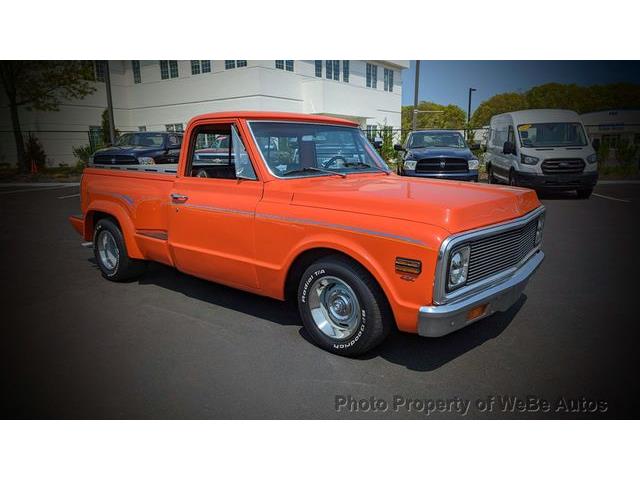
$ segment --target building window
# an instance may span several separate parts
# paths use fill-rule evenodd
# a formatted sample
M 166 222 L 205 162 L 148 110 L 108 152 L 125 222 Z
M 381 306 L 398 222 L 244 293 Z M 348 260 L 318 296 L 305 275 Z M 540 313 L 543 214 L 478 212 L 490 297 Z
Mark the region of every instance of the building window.
M 367 136 L 370 141 L 374 141 L 374 140 L 377 135 L 377 126 L 375 125 L 367 125 L 366 128 L 366 132 Z
M 225 69 L 231 69 L 245 67 L 247 66 L 247 61 L 245 60 L 225 60 Z
M 338 60 L 333 60 L 333 79 L 339 81 L 340 77 L 340 61 Z
M 377 66 L 369 63 L 366 63 L 366 86 L 370 88 L 377 88 Z
M 183 124 L 181 123 L 177 123 L 175 124 L 167 124 L 166 123 L 165 128 L 167 132 L 183 132 Z
M 390 69 L 385 68 L 384 71 L 384 90 L 386 91 L 393 92 L 393 83 L 394 71 Z
M 211 64 L 210 60 L 191 60 L 191 71 L 192 75 L 197 75 L 201 73 L 211 73 Z
M 160 61 L 161 79 L 178 78 L 178 65 L 176 60 L 169 61 Z
M 349 64 L 349 60 L 344 60 L 342 61 L 343 67 L 343 81 L 347 83 L 349 82 L 349 70 L 350 66 Z
M 315 76 L 321 78 L 322 76 L 322 61 L 320 60 L 315 60 Z
M 332 79 L 333 77 L 333 61 L 329 60 L 326 60 L 325 62 L 326 78 L 328 79 Z
M 103 132 L 101 126 L 89 126 L 89 142 L 92 148 L 96 149 L 101 147 L 103 142 Z
M 134 83 L 137 84 L 141 83 L 141 77 L 140 62 L 137 60 L 133 60 L 131 61 L 133 73 Z
M 173 78 L 177 78 L 178 76 L 178 66 L 177 61 L 173 60 L 174 61 L 169 61 L 170 77 Z
M 146 126 L 139 126 L 138 129 L 139 132 L 146 132 L 147 130 Z
M 294 61 L 292 60 L 277 60 L 276 59 L 275 64 L 276 69 L 278 69 L 285 70 L 293 72 L 294 70 L 293 65 Z
M 95 61 L 95 80 L 99 82 L 105 82 L 106 78 L 106 61 Z

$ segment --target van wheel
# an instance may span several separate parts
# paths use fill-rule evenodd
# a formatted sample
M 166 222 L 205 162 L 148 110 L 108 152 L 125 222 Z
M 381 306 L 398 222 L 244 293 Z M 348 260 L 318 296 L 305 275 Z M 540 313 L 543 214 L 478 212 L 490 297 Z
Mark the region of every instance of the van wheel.
M 512 169 L 509 174 L 509 185 L 512 186 L 518 186 L 518 184 L 516 176 L 514 171 Z
M 496 181 L 493 175 L 493 170 L 490 164 L 487 167 L 487 171 L 488 183 L 491 184 L 495 184 L 496 182 Z
M 305 329 L 317 345 L 330 352 L 345 356 L 358 356 L 370 350 L 382 342 L 388 334 L 393 322 L 392 314 L 383 292 L 369 272 L 356 263 L 337 255 L 332 255 L 320 259 L 306 269 L 300 280 L 297 297 L 299 310 Z
M 577 195 L 578 199 L 589 199 L 593 191 L 593 188 L 585 188 L 583 189 L 577 189 Z
M 130 258 L 127 253 L 126 246 L 121 232 L 116 223 L 109 219 L 102 219 L 97 222 L 93 235 L 94 253 L 95 259 L 102 273 L 103 277 L 109 280 L 118 282 L 123 281 L 139 276 L 145 270 L 146 262 Z

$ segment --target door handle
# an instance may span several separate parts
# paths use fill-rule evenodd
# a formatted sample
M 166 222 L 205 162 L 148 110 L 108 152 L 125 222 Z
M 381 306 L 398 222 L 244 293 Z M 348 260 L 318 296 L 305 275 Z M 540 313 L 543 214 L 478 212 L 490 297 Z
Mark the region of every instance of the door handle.
M 172 193 L 170 196 L 174 204 L 175 203 L 184 203 L 188 200 L 188 196 L 182 194 L 176 193 Z

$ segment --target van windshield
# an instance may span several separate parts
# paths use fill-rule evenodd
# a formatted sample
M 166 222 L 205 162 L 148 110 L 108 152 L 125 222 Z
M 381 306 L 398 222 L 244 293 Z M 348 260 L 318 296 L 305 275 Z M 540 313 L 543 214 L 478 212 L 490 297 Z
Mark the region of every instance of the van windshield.
M 586 137 L 581 123 L 573 122 L 575 123 L 549 123 L 523 124 L 518 126 L 521 144 L 524 147 L 538 148 L 539 147 L 554 147 L 587 146 Z

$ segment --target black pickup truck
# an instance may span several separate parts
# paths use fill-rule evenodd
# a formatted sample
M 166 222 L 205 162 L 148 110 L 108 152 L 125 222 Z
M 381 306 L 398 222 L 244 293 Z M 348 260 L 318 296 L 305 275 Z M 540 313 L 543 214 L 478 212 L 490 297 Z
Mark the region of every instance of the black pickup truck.
M 478 181 L 478 170 L 479 162 L 459 132 L 450 130 L 423 130 L 412 132 L 408 135 L 404 145 L 395 144 L 394 149 L 403 153 L 398 169 L 399 175 L 470 181 Z
M 182 141 L 182 134 L 171 132 L 134 132 L 121 135 L 114 146 L 107 147 L 96 151 L 93 156 L 92 161 L 93 165 L 112 165 L 116 166 L 125 165 L 177 164 Z

